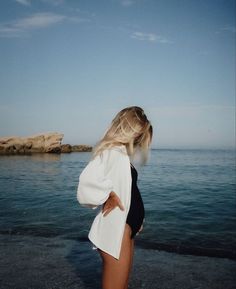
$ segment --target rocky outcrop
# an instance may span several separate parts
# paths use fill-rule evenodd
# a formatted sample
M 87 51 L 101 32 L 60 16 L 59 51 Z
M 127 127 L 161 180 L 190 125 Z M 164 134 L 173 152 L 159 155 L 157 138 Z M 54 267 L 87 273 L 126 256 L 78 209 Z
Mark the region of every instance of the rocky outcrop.
M 61 153 L 65 153 L 78 152 L 88 152 L 92 151 L 92 146 L 84 145 L 74 145 L 66 144 L 62 144 L 61 147 Z
M 61 153 L 71 153 L 72 151 L 72 146 L 69 144 L 62 144 L 61 147 Z
M 40 134 L 28 137 L 19 137 L 15 136 L 9 137 L 4 137 L 0 138 L 0 154 L 16 154 L 39 153 L 60 153 L 61 151 L 61 142 L 63 138 L 64 135 L 59 133 L 55 133 L 51 132 L 53 133 L 48 133 Z
M 88 152 L 92 151 L 92 146 L 84 145 L 73 145 L 72 148 L 72 152 Z
M 21 154 L 42 153 L 60 153 L 83 152 L 87 152 L 92 151 L 92 147 L 87 145 L 79 145 L 61 144 L 64 135 L 56 132 L 52 132 L 50 133 L 43 133 L 28 137 L 19 137 L 15 136 L 7 137 L 0 137 L 0 155 L 11 154 Z

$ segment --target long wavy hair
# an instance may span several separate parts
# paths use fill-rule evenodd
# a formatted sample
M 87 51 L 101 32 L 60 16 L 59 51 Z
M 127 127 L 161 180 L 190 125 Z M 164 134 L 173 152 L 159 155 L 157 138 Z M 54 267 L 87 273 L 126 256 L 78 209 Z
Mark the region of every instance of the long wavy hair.
M 146 115 L 141 107 L 136 106 L 132 106 L 123 109 L 118 113 L 112 121 L 101 140 L 97 143 L 93 149 L 93 157 L 99 155 L 103 150 L 108 149 L 114 146 L 125 145 L 129 156 L 134 157 L 135 153 L 139 151 L 141 156 L 141 160 L 143 164 L 147 162 L 149 147 L 151 143 L 153 134 L 153 129 L 151 124 Z

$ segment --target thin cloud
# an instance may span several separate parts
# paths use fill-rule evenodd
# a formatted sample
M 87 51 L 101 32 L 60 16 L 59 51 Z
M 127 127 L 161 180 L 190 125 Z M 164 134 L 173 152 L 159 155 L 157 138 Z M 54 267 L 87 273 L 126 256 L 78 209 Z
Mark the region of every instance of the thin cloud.
M 47 27 L 51 25 L 62 21 L 65 17 L 65 16 L 57 14 L 51 13 L 37 13 L 25 18 L 24 18 L 20 20 L 15 23 L 15 27 L 21 29 L 34 29 Z
M 23 35 L 23 31 L 22 31 L 15 27 L 11 27 L 7 25 L 0 25 L 0 37 L 4 37 L 8 38 L 19 37 Z
M 234 33 L 236 33 L 236 27 L 234 26 L 225 26 L 221 28 L 221 31 L 226 31 Z
M 18 20 L 3 24 L 0 24 L 0 36 L 3 37 L 19 37 L 23 35 L 27 32 L 31 30 L 45 28 L 63 21 L 66 17 L 66 16 L 58 14 L 46 12 L 47 13 L 36 13 L 24 18 Z
M 236 33 L 236 27 L 232 25 L 227 25 L 222 27 L 214 33 L 219 34 L 225 32 Z
M 49 4 L 55 6 L 61 5 L 64 4 L 64 0 L 40 0 L 43 2 L 47 4 Z
M 77 17 L 69 17 L 68 20 L 73 23 L 86 23 L 91 22 L 91 19 L 87 18 Z
M 172 43 L 172 42 L 165 38 L 161 36 L 154 33 L 145 33 L 137 31 L 131 34 L 131 38 L 141 41 L 146 41 L 156 43 L 166 44 L 167 43 Z
M 133 0 L 122 0 L 121 3 L 122 6 L 127 7 L 131 6 L 136 2 Z
M 30 6 L 31 4 L 30 0 L 15 0 L 17 3 L 25 6 Z

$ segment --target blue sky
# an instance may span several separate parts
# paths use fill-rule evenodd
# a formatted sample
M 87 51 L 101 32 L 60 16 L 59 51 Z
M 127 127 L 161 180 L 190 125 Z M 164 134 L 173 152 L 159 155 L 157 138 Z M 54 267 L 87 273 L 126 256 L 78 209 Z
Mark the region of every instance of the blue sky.
M 226 148 L 235 146 L 235 1 L 226 0 L 82 0 L 1 0 L 0 8 L 0 137 L 13 135 L 26 136 L 43 132 L 55 131 L 64 133 L 64 143 L 79 144 L 95 144 L 101 136 L 117 112 L 126 106 L 135 105 L 143 107 L 154 127 L 153 147 L 162 148 Z

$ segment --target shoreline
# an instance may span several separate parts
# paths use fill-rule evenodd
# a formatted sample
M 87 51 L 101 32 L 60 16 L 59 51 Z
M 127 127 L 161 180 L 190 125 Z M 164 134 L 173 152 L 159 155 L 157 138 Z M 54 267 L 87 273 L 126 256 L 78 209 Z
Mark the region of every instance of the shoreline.
M 137 245 L 141 248 L 145 249 L 149 249 L 172 253 L 174 253 L 182 255 L 187 255 L 198 256 L 207 257 L 222 258 L 226 258 L 231 260 L 236 261 L 236 251 L 234 250 L 227 250 L 214 248 L 208 248 L 189 246 L 178 244 L 153 243 L 147 242 L 143 240 L 137 240 Z
M 163 243 L 151 242 L 138 238 L 136 238 L 135 244 L 136 248 L 148 250 L 158 251 L 177 254 L 178 255 L 189 255 L 198 257 L 202 257 L 219 258 L 228 259 L 236 262 L 236 253 L 235 249 L 228 250 L 220 248 L 208 248 L 192 246 L 192 247 L 180 244 L 167 244 Z M 60 238 L 61 235 L 52 233 L 48 234 L 39 234 L 39 232 L 33 232 L 27 233 L 27 231 L 23 231 L 11 229 L 12 230 L 0 230 L 0 235 L 4 236 L 5 235 L 9 237 L 13 236 L 27 236 L 43 238 Z M 72 237 L 72 238 L 64 236 L 63 240 L 73 241 L 77 241 L 81 243 L 89 242 L 89 239 L 86 237 Z
M 190 255 L 198 257 L 199 256 L 203 257 L 224 258 L 236 261 L 236 253 L 235 249 L 209 248 L 182 245 L 183 244 L 172 244 L 155 242 L 151 242 L 136 237 L 136 248 L 148 250 L 159 251 L 178 254 L 179 255 Z M 89 242 L 89 239 L 86 237 L 71 237 L 71 238 L 67 236 L 61 237 L 61 235 L 52 233 L 48 234 L 42 234 L 36 231 L 32 232 L 22 231 L 17 228 L 17 230 L 12 229 L 10 230 L 0 230 L 0 235 L 4 236 L 5 235 L 9 237 L 13 236 L 21 236 L 49 238 L 61 238 L 65 239 L 69 241 L 76 241 L 84 243 Z
M 99 289 L 101 276 L 101 261 L 99 255 L 96 250 L 92 250 L 92 244 L 88 241 L 81 241 L 62 239 L 59 237 L 44 237 L 0 234 L 1 243 L 0 252 L 0 271 L 1 289 L 19 288 L 24 289 L 89 289 Z M 150 249 L 141 248 L 136 246 L 135 250 L 133 267 L 131 272 L 129 289 L 197 289 L 234 289 L 236 286 L 236 277 L 234 273 L 236 270 L 236 261 L 225 258 L 220 258 L 201 256 L 185 255 Z

